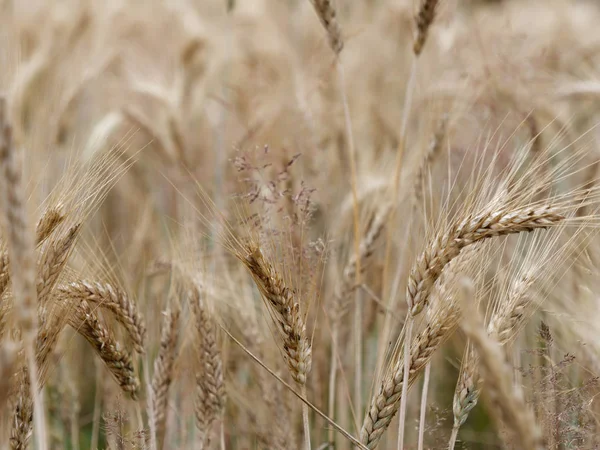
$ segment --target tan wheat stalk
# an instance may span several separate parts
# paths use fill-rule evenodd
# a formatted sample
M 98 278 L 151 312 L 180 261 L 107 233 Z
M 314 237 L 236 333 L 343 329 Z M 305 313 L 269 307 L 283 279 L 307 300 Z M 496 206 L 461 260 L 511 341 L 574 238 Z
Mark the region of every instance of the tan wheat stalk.
M 415 19 L 417 30 L 417 34 L 414 40 L 413 47 L 414 55 L 419 56 L 420 55 L 427 39 L 428 35 L 429 29 L 435 18 L 437 8 L 438 4 L 438 0 L 422 0 L 419 9 L 418 13 Z
M 503 421 L 514 434 L 515 439 L 512 443 L 526 450 L 544 449 L 543 436 L 537 424 L 533 413 L 526 403 L 521 386 L 513 382 L 512 370 L 506 362 L 505 355 L 499 343 L 486 332 L 479 314 L 476 309 L 464 315 L 461 324 L 462 328 L 471 341 L 480 358 L 481 368 L 486 378 L 491 400 Z M 472 287 L 466 284 L 463 293 L 465 300 L 472 297 Z
M 46 450 L 46 441 L 45 420 L 42 396 L 38 388 L 37 371 L 35 360 L 35 338 L 37 330 L 36 294 L 35 277 L 35 251 L 34 234 L 30 227 L 26 204 L 25 185 L 23 181 L 23 168 L 12 139 L 12 128 L 8 120 L 6 100 L 0 97 L 0 172 L 3 178 L 2 188 L 3 194 L 3 204 L 8 242 L 8 254 L 11 260 L 10 266 L 14 307 L 12 311 L 23 341 L 30 380 L 30 384 L 34 399 L 35 406 L 34 411 L 36 418 L 35 424 L 36 436 L 40 450 Z
M 161 331 L 161 339 L 159 352 L 154 363 L 154 370 L 151 387 L 152 387 L 152 415 L 151 419 L 154 423 L 153 428 L 156 434 L 156 439 L 161 449 L 164 437 L 166 414 L 168 407 L 168 395 L 170 386 L 174 377 L 174 370 L 175 360 L 177 356 L 177 347 L 179 336 L 179 308 L 167 308 L 163 314 L 164 316 Z
M 201 434 L 202 444 L 208 444 L 210 427 L 215 420 L 223 420 L 223 413 L 226 399 L 221 355 L 217 343 L 217 334 L 216 325 L 201 296 L 199 287 L 194 286 L 190 293 L 190 302 L 195 318 L 199 369 L 196 375 L 196 402 L 195 409 L 197 426 Z
M 76 303 L 85 302 L 96 305 L 101 308 L 109 311 L 115 316 L 116 320 L 124 326 L 128 333 L 136 351 L 142 355 L 144 352 L 144 342 L 146 331 L 144 322 L 136 307 L 135 303 L 123 291 L 108 283 L 104 283 L 86 280 L 79 280 L 65 284 L 59 285 L 56 290 L 65 297 Z
M 8 121 L 5 99 L 0 98 L 0 166 L 3 179 L 4 202 L 3 202 L 8 238 L 8 251 L 11 260 L 10 269 L 13 281 L 13 295 L 16 307 L 12 309 L 16 316 L 16 320 L 24 341 L 32 344 L 35 336 L 37 326 L 35 278 L 35 259 L 33 234 L 30 230 L 25 200 L 24 183 L 22 179 L 22 169 L 17 152 L 12 140 L 12 129 Z
M 136 400 L 140 384 L 134 370 L 133 363 L 130 355 L 123 351 L 120 345 L 92 309 L 86 301 L 81 301 L 76 308 L 74 316 L 70 322 L 71 326 L 88 341 L 105 364 L 123 391 L 132 398 Z
M 48 300 L 49 296 L 57 281 L 66 263 L 77 237 L 81 225 L 77 224 L 69 228 L 66 235 L 51 241 L 45 250 L 38 265 L 37 289 L 39 305 L 43 305 Z
M 332 0 L 310 0 L 318 17 L 327 34 L 330 47 L 336 55 L 340 54 L 343 48 L 344 44 L 339 23 L 338 23 L 336 11 Z

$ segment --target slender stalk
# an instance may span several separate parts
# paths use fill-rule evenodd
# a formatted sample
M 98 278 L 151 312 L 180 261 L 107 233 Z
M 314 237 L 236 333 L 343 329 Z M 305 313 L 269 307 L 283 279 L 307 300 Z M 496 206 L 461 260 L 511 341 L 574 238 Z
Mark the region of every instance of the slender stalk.
M 336 325 L 332 330 L 332 337 L 330 361 L 330 371 L 328 393 L 328 416 L 333 418 L 335 415 L 335 402 L 337 383 L 337 378 L 338 354 L 337 350 L 338 340 L 338 328 Z M 328 432 L 328 442 L 330 446 L 334 447 L 335 441 L 335 429 L 330 428 Z
M 311 450 L 310 426 L 308 415 L 308 406 L 305 402 L 302 405 L 303 429 L 304 427 L 304 446 L 306 450 Z M 306 398 L 306 387 L 304 384 L 301 389 L 301 393 L 302 397 Z
M 457 437 L 460 427 L 458 426 L 454 426 L 452 430 L 452 431 L 448 447 L 449 449 L 450 450 L 454 450 Z
M 404 343 L 404 363 L 403 382 L 399 414 L 398 439 L 398 450 L 402 450 L 404 441 L 404 432 L 406 417 L 407 396 L 408 390 L 410 370 L 411 358 L 410 348 L 412 340 L 412 333 L 414 322 L 414 318 L 409 314 L 407 318 L 407 325 Z
M 94 401 L 93 419 L 92 426 L 92 430 L 90 446 L 91 449 L 95 449 L 98 448 L 99 433 L 101 416 L 102 386 L 101 368 L 99 363 L 96 360 L 96 389 Z
M 424 450 L 424 436 L 427 404 L 428 390 L 430 380 L 431 366 L 431 361 L 426 365 L 425 369 L 423 387 L 421 400 L 420 413 L 419 431 L 418 440 L 418 450 Z

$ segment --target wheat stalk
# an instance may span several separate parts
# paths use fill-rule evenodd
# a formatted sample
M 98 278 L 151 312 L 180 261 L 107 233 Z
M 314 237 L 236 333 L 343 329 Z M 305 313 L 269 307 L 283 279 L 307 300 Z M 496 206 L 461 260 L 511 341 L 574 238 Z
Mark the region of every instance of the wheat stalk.
M 8 238 L 8 254 L 11 260 L 10 267 L 13 289 L 13 299 L 15 306 L 12 311 L 15 316 L 17 326 L 23 340 L 26 360 L 29 367 L 26 371 L 30 378 L 29 383 L 33 392 L 35 407 L 37 440 L 41 450 L 45 450 L 46 444 L 45 418 L 41 395 L 38 388 L 37 371 L 35 360 L 35 338 L 38 326 L 36 309 L 37 303 L 35 280 L 35 246 L 33 233 L 29 226 L 22 165 L 13 142 L 12 133 L 12 128 L 8 120 L 6 102 L 5 98 L 0 98 L 0 172 L 3 176 L 3 202 Z

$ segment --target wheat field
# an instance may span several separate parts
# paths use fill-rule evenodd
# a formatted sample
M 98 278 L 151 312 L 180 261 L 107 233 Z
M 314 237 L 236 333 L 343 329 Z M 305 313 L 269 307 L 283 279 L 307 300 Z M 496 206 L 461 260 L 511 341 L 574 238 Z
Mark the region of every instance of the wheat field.
M 317 449 L 595 449 L 600 448 L 600 138 L 600 4 L 594 0 L 81 0 L 0 0 L 0 449 L 147 449 Z

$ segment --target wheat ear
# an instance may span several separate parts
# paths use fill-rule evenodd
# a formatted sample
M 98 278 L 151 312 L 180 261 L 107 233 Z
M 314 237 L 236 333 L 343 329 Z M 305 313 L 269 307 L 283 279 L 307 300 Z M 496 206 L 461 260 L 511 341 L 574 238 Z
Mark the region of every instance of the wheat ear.
M 152 419 L 154 422 L 154 428 L 160 448 L 164 438 L 166 415 L 168 407 L 168 394 L 171 383 L 174 377 L 174 370 L 175 360 L 177 356 L 177 346 L 179 335 L 179 309 L 169 308 L 162 314 L 164 314 L 162 326 L 160 348 L 158 355 L 154 363 L 154 371 L 152 381 Z
M 36 242 L 38 246 L 48 239 L 57 228 L 66 218 L 63 206 L 59 204 L 59 205 L 47 208 L 42 215 L 37 224 L 36 229 Z
M 124 326 L 128 333 L 136 351 L 142 355 L 144 352 L 144 342 L 146 331 L 144 322 L 136 307 L 135 303 L 129 299 L 125 292 L 108 283 L 104 283 L 85 280 L 80 280 L 58 286 L 57 291 L 65 297 L 77 303 L 84 301 L 109 311 L 115 316 L 116 320 Z
M 76 240 L 80 227 L 80 223 L 69 229 L 66 235 L 57 239 L 54 239 L 50 242 L 42 256 L 38 265 L 37 291 L 39 304 L 42 305 L 46 302 L 66 263 L 71 250 Z
M 340 26 L 337 19 L 336 9 L 333 4 L 332 0 L 310 0 L 318 17 L 327 34 L 330 47 L 336 55 L 339 55 L 343 49 L 344 43 L 342 38 Z
M 505 359 L 505 355 L 499 343 L 489 336 L 484 327 L 478 312 L 475 310 L 463 316 L 461 327 L 469 338 L 478 354 L 481 364 L 481 368 L 485 376 L 491 400 L 502 419 L 515 434 L 515 442 L 521 448 L 529 450 L 544 449 L 543 436 L 537 424 L 533 413 L 526 403 L 521 386 L 513 382 L 512 371 Z M 464 289 L 463 295 L 467 298 L 471 297 L 472 287 L 467 284 Z
M 36 242 L 38 246 L 45 241 L 64 220 L 66 216 L 61 205 L 46 210 L 38 222 L 36 229 Z M 10 279 L 8 254 L 6 252 L 0 251 L 0 297 L 3 293 L 8 285 Z
M 201 297 L 199 288 L 194 286 L 190 294 L 190 302 L 195 318 L 199 370 L 196 376 L 196 402 L 195 409 L 197 426 L 202 435 L 202 441 L 208 445 L 210 426 L 215 420 L 222 419 L 226 399 L 221 355 L 217 343 L 217 335 L 216 326 Z
M 377 395 L 373 397 L 369 410 L 365 417 L 360 436 L 361 442 L 370 449 L 376 448 L 384 432 L 388 427 L 393 417 L 399 409 L 404 379 L 404 360 L 399 360 L 389 374 L 385 376 Z M 459 315 L 459 309 L 453 306 L 446 310 L 445 314 L 435 315 L 422 332 L 417 335 L 411 345 L 408 382 L 410 387 L 417 378 L 420 372 L 426 365 L 439 346 L 449 337 L 456 327 Z
M 531 297 L 526 294 L 534 279 L 532 275 L 525 275 L 514 283 L 507 297 L 506 301 L 502 303 L 502 307 L 493 313 L 487 328 L 487 333 L 503 347 L 509 345 L 514 338 L 519 327 L 523 321 L 528 307 L 531 303 Z M 461 372 L 454 395 L 453 406 L 454 421 L 453 432 L 450 443 L 450 448 L 454 448 L 453 446 L 459 429 L 467 419 L 470 412 L 476 405 L 479 399 L 483 382 L 480 376 L 478 368 L 480 363 L 478 354 L 471 349 L 465 354 Z
M 481 381 L 478 366 L 478 356 L 474 351 L 472 345 L 469 343 L 463 357 L 462 365 L 453 400 L 453 414 L 454 420 L 453 427 L 449 444 L 449 449 L 453 450 L 454 448 L 460 427 L 465 423 L 471 410 L 476 406 L 479 398 Z
M 407 298 L 410 314 L 414 316 L 419 314 L 428 303 L 428 299 L 433 285 L 440 276 L 445 266 L 460 254 L 461 250 L 470 245 L 488 238 L 531 231 L 548 227 L 563 221 L 565 217 L 558 208 L 550 206 L 540 207 L 519 207 L 512 209 L 502 208 L 496 211 L 490 208 L 485 212 L 475 215 L 471 215 L 450 227 L 447 231 L 439 235 L 429 243 L 425 250 L 419 257 L 410 272 L 407 289 Z
M 249 270 L 269 310 L 272 314 L 273 319 L 283 340 L 283 351 L 291 376 L 300 386 L 304 386 L 312 364 L 312 353 L 310 341 L 306 335 L 306 328 L 299 304 L 292 289 L 288 287 L 280 274 L 264 257 L 261 250 L 257 247 L 252 249 L 244 260 L 244 263 Z
M 140 384 L 138 379 L 135 373 L 133 363 L 130 355 L 123 351 L 120 345 L 92 309 L 86 301 L 82 301 L 77 307 L 74 316 L 71 320 L 71 326 L 89 342 L 110 371 L 122 390 L 132 398 L 136 400 Z
M 427 39 L 428 35 L 429 29 L 435 18 L 437 8 L 438 4 L 438 0 L 422 0 L 420 6 L 418 13 L 415 20 L 417 29 L 417 33 L 413 45 L 413 51 L 416 56 L 420 55 Z

